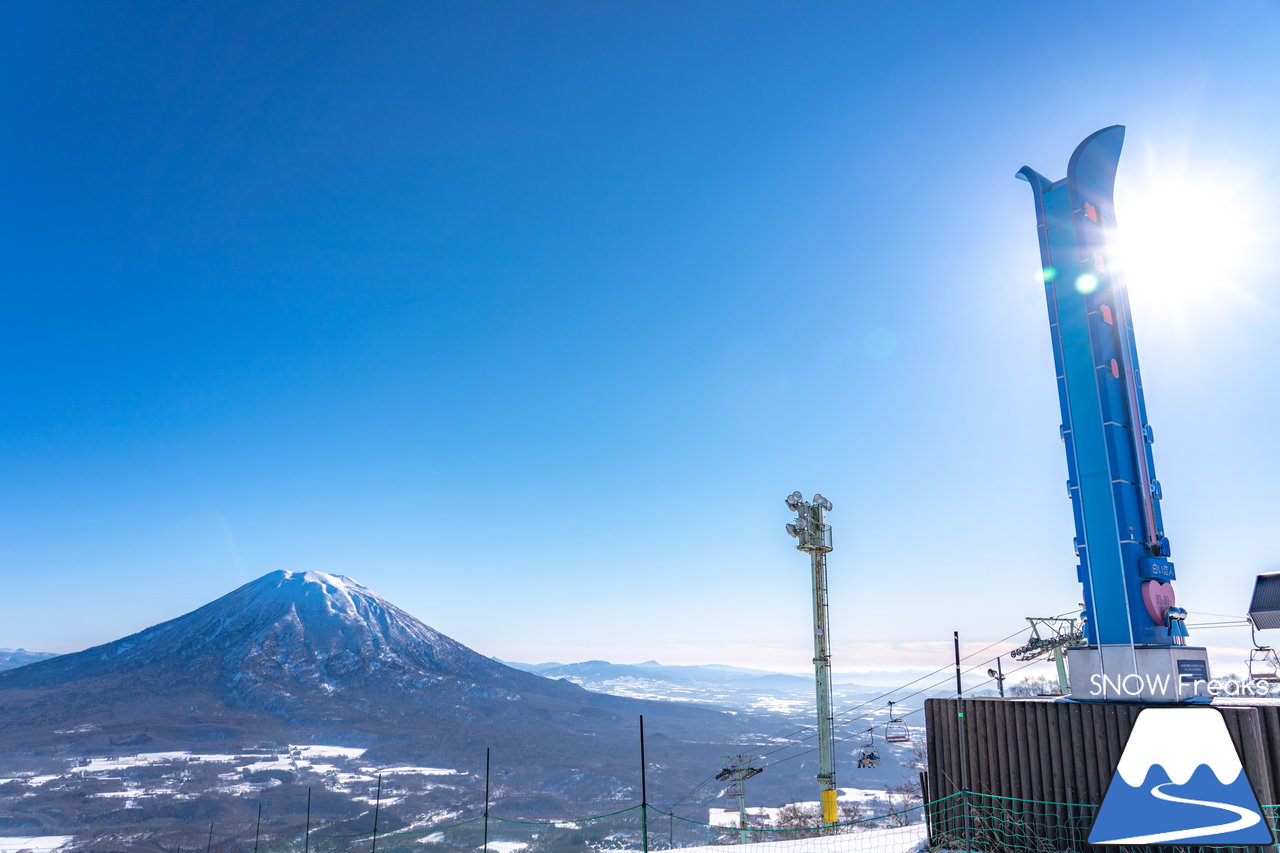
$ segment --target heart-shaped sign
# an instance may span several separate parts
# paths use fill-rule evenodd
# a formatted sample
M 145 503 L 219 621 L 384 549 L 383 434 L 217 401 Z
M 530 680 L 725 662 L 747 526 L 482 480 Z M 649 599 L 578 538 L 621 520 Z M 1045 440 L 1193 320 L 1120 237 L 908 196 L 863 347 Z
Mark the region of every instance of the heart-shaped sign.
M 1175 605 L 1175 594 L 1172 584 L 1155 580 L 1148 580 L 1141 587 L 1142 597 L 1148 613 L 1155 623 L 1164 624 L 1166 611 Z

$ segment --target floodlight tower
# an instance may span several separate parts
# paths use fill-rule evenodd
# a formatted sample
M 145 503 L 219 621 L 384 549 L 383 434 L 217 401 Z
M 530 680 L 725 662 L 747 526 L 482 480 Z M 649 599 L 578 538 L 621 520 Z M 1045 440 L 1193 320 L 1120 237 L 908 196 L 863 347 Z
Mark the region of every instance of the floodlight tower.
M 825 512 L 832 510 L 832 504 L 820 494 L 815 494 L 811 502 L 805 500 L 797 490 L 785 499 L 787 507 L 798 513 L 796 523 L 786 525 L 787 532 L 798 540 L 797 549 L 808 553 L 811 559 L 814 614 L 814 658 L 818 720 L 819 780 L 823 820 L 826 824 L 836 824 L 838 813 L 834 753 L 828 621 L 828 591 L 826 569 L 826 554 L 832 550 L 831 526 L 825 522 Z

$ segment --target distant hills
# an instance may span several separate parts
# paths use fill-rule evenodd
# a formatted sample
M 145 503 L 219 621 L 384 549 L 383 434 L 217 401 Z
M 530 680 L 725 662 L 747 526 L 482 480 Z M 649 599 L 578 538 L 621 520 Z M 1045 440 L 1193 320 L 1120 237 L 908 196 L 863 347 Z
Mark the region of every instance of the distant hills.
M 50 658 L 55 657 L 53 653 L 30 651 L 22 648 L 14 649 L 0 648 L 0 671 L 11 669 Z
M 509 666 L 547 677 L 569 681 L 590 690 L 637 698 L 671 700 L 729 707 L 740 710 L 804 714 L 813 708 L 815 687 L 813 676 L 720 665 L 664 665 L 652 660 L 637 664 L 620 664 L 593 660 L 569 664 L 553 663 L 533 664 L 506 662 Z M 883 687 L 858 682 L 859 676 L 835 675 L 832 694 L 837 704 L 850 704 L 883 694 Z M 913 677 L 895 673 L 896 678 L 905 681 Z

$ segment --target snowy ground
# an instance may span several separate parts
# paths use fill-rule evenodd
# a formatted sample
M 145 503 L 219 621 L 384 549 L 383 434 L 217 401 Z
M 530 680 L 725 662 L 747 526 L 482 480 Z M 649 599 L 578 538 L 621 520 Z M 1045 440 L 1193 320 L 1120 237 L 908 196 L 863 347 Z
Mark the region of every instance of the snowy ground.
M 339 819 L 347 820 L 373 810 L 381 774 L 381 807 L 400 806 L 408 822 L 401 831 L 425 830 L 461 817 L 454 809 L 440 810 L 438 800 L 462 791 L 475 778 L 455 769 L 403 765 L 377 766 L 365 759 L 365 749 L 302 743 L 282 748 L 206 753 L 179 751 L 125 753 L 91 758 L 59 759 L 54 766 L 0 777 L 0 809 L 38 797 L 78 798 L 77 815 L 96 802 L 98 812 L 105 815 L 151 803 L 192 801 L 207 793 L 251 798 L 279 785 L 317 785 L 357 805 L 357 810 Z M 753 842 L 753 849 L 762 853 L 783 847 L 794 853 L 910 853 L 924 835 L 920 812 L 912 812 L 913 826 L 860 828 L 830 837 Z M 884 789 L 840 787 L 839 802 L 860 805 L 862 819 L 871 820 L 900 808 Z M 74 835 L 0 837 L 0 853 L 52 853 L 74 843 Z M 709 809 L 708 822 L 721 827 L 737 826 L 736 809 Z M 520 853 L 530 844 L 517 840 L 494 840 L 490 845 L 496 853 Z M 752 817 L 775 824 L 779 808 L 749 808 Z M 45 832 L 66 831 L 76 823 L 47 823 Z M 794 803 L 816 814 L 818 802 Z M 572 821 L 555 825 L 561 829 L 579 829 Z M 437 833 L 418 840 L 429 844 Z
M 32 837 L 27 836 L 23 837 L 0 837 L 0 853 L 18 853 L 54 851 L 61 849 L 73 840 L 74 836 L 46 836 Z
M 0 778 L 0 792 L 21 798 L 84 788 L 84 798 L 116 801 L 122 809 L 137 808 L 143 799 L 190 801 L 209 791 L 245 797 L 280 785 L 285 780 L 322 784 L 327 791 L 348 794 L 354 802 L 374 805 L 379 773 L 383 775 L 382 806 L 392 806 L 402 801 L 403 795 L 453 787 L 466 777 L 454 769 L 398 765 L 380 768 L 364 759 L 365 749 L 303 743 L 282 749 L 240 753 L 194 753 L 186 751 L 152 752 L 66 760 L 63 772 L 17 773 Z M 14 850 L 14 840 L 0 837 L 0 853 Z
M 878 789 L 846 788 L 838 788 L 838 800 L 839 804 L 852 803 L 862 806 L 862 819 L 870 819 L 877 815 L 899 810 L 891 801 L 887 791 Z M 739 819 L 737 808 L 710 808 L 708 814 L 708 824 L 724 827 L 737 827 Z M 747 812 L 750 817 L 760 818 L 771 824 L 776 823 L 781 807 L 748 807 Z M 816 801 L 793 804 L 817 813 L 820 809 L 820 804 Z M 923 811 L 912 815 L 912 820 L 921 820 Z
M 753 853 L 911 853 L 921 847 L 927 836 L 927 829 L 922 823 L 909 826 L 851 832 L 822 837 L 753 843 L 747 846 Z M 723 853 L 725 846 L 679 848 L 681 853 Z
M 459 771 L 443 768 L 408 766 L 377 767 L 363 760 L 364 749 L 322 745 L 292 745 L 283 751 L 249 754 L 197 753 L 182 751 L 142 753 L 70 761 L 65 773 L 39 774 L 23 773 L 0 779 L 0 784 L 17 783 L 33 788 L 42 788 L 72 777 L 121 781 L 121 790 L 93 793 L 97 797 L 124 797 L 172 796 L 185 799 L 193 795 L 178 792 L 173 783 L 196 765 L 225 765 L 217 777 L 224 783 L 218 789 L 233 793 L 247 793 L 280 783 L 276 780 L 260 783 L 247 783 L 243 777 L 264 771 L 277 770 L 325 778 L 329 791 L 352 792 L 354 787 L 363 788 L 376 782 L 377 776 L 458 777 Z M 170 783 L 153 786 L 137 785 L 138 771 L 153 771 L 149 776 Z M 430 783 L 416 783 L 418 788 L 432 787 Z

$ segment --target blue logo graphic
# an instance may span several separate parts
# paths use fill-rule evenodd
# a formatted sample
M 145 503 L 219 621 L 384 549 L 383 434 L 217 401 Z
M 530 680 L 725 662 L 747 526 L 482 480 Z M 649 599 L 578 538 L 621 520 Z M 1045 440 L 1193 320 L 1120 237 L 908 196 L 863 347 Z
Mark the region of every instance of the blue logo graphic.
M 1138 717 L 1089 836 L 1090 845 L 1142 845 L 1191 844 L 1246 846 L 1273 844 L 1272 835 L 1231 740 L 1224 720 L 1215 708 L 1147 708 Z

